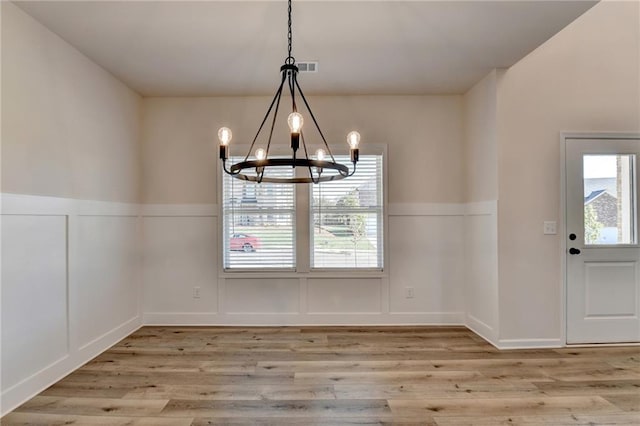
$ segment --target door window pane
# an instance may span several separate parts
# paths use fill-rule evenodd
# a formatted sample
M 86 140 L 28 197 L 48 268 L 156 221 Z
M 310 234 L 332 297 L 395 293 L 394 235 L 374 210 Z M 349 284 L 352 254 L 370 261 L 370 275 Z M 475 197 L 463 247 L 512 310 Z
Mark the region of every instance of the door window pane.
M 584 155 L 583 160 L 584 200 L 584 239 L 586 245 L 636 244 L 635 195 L 635 155 L 619 154 L 615 155 Z

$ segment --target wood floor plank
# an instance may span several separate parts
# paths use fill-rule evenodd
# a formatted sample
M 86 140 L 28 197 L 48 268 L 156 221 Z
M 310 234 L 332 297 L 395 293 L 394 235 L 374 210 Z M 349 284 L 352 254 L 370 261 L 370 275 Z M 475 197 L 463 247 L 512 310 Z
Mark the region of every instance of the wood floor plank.
M 640 393 L 636 391 L 636 393 L 609 395 L 603 397 L 617 407 L 625 411 L 640 412 Z M 640 421 L 640 414 L 638 418 Z
M 507 416 L 493 416 L 481 417 L 477 416 L 467 417 L 435 417 L 434 420 L 438 426 L 517 426 L 519 425 L 534 426 L 612 426 L 616 425 L 637 426 L 640 419 L 636 416 L 625 414 L 591 415 L 572 415 L 556 415 L 522 416 L 517 415 Z
M 399 372 L 355 372 L 351 373 L 347 372 L 337 373 L 329 372 L 325 373 L 317 372 L 309 372 L 295 373 L 294 378 L 294 383 L 299 384 L 307 383 L 319 384 L 323 383 L 330 384 L 350 382 L 373 384 L 419 384 L 442 383 L 456 383 L 464 381 L 482 380 L 487 378 L 476 371 L 446 371 L 410 372 L 403 371 Z
M 169 401 L 165 400 L 129 400 L 109 398 L 90 398 L 70 397 L 36 396 L 19 407 L 14 411 L 28 413 L 63 414 L 73 413 L 80 415 L 97 416 L 154 416 L 160 413 Z
M 370 416 L 391 417 L 391 411 L 386 400 L 298 400 L 276 401 L 269 400 L 255 401 L 213 401 L 191 400 L 171 400 L 162 411 L 162 416 L 193 417 L 250 417 L 254 418 L 285 417 L 311 418 L 322 417 L 365 417 Z
M 222 373 L 254 373 L 256 369 L 256 362 L 210 361 L 205 357 L 201 360 L 190 359 L 190 357 L 170 358 L 160 356 L 153 359 L 148 359 L 137 357 L 131 357 L 115 359 L 113 357 L 96 359 L 80 368 L 85 371 L 104 371 L 127 372 L 139 372 L 143 373 L 154 372 L 199 372 Z
M 31 413 L 13 412 L 2 418 L 2 426 L 55 426 L 78 425 L 120 426 L 190 426 L 194 420 L 193 418 L 173 418 L 151 417 L 92 416 L 61 414 L 51 414 Z
M 463 381 L 459 384 L 449 383 L 412 384 L 404 384 L 386 385 L 338 384 L 334 385 L 336 398 L 341 399 L 413 399 L 446 398 L 462 399 L 475 398 L 506 398 L 540 396 L 544 396 L 543 392 L 532 384 L 520 382 L 516 385 L 500 381 L 489 381 L 467 382 Z
M 481 398 L 458 400 L 442 398 L 423 400 L 389 400 L 389 404 L 394 414 L 405 416 L 431 415 L 435 417 L 448 416 L 482 416 L 490 413 L 494 416 L 507 415 L 515 413 L 522 415 L 532 415 L 588 413 L 613 413 L 621 411 L 612 404 L 599 396 L 593 397 L 571 396 L 569 397 L 539 397 L 517 398 Z
M 272 384 L 293 383 L 294 374 L 263 375 L 240 373 L 208 373 L 202 372 L 198 373 L 184 372 L 154 372 L 150 373 L 128 372 L 124 373 L 107 371 L 95 372 L 81 369 L 61 380 L 62 383 L 84 383 L 103 384 L 119 386 L 134 382 L 141 386 L 164 385 L 178 385 L 186 383 L 198 385 L 226 385 L 239 384 L 249 386 L 263 384 Z
M 1 419 L 2 425 L 159 425 L 339 425 L 515 425 L 639 425 L 640 419 L 640 346 L 515 350 L 501 352 L 464 327 L 338 327 L 143 327 Z
M 310 399 L 335 399 L 335 394 L 333 386 L 299 385 L 279 385 L 262 385 L 256 386 L 232 385 L 161 385 L 150 388 L 140 388 L 130 392 L 122 397 L 136 399 L 176 399 L 209 400 L 262 400 L 266 399 L 277 400 Z
M 40 395 L 45 396 L 76 397 L 112 398 L 121 398 L 123 397 L 137 387 L 136 385 L 131 383 L 120 386 L 112 386 L 99 383 L 95 384 L 73 383 L 58 382 L 41 392 Z
M 610 380 L 588 381 L 572 381 L 534 382 L 532 383 L 546 395 L 551 396 L 559 396 L 600 395 L 623 394 L 636 393 L 640 392 L 640 380 L 628 380 Z

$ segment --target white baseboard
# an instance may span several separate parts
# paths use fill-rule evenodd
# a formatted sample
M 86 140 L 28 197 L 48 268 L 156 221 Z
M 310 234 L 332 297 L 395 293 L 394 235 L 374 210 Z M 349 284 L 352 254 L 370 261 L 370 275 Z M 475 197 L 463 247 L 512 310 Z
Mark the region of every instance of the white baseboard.
M 447 313 L 400 313 L 378 314 L 357 313 L 321 314 L 231 314 L 175 312 L 171 313 L 147 312 L 144 316 L 144 325 L 168 326 L 172 325 L 191 326 L 320 326 L 324 325 L 365 326 L 424 325 L 464 325 L 464 313 L 459 312 Z
M 139 329 L 142 325 L 140 316 L 136 316 L 115 328 L 87 345 L 83 349 L 71 353 L 4 391 L 1 396 L 0 417 L 6 414 L 44 390 L 52 384 L 60 380 L 121 340 Z
M 473 316 L 474 315 L 467 314 L 466 319 L 466 327 L 492 345 L 498 347 L 496 343 L 497 338 L 495 330 L 487 324 Z
M 136 316 L 118 326 L 79 348 L 78 351 L 82 358 L 86 358 L 91 359 L 103 352 L 107 349 L 143 326 L 142 320 L 142 316 Z
M 498 340 L 497 348 L 502 350 L 521 349 L 532 349 L 559 348 L 564 347 L 564 345 L 560 338 L 555 339 L 502 339 Z

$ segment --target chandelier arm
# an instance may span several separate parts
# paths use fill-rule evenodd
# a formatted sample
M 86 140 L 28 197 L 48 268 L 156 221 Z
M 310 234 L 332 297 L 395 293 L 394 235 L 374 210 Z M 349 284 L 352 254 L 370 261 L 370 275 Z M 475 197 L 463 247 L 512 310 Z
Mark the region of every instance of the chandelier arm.
M 270 147 L 274 130 L 276 120 L 278 115 L 279 107 L 281 99 L 283 85 L 281 85 L 278 93 L 277 100 L 271 126 L 268 140 L 267 145 L 265 157 L 268 157 Z
M 345 177 L 349 177 L 354 175 L 356 171 L 357 166 L 357 162 L 354 161 L 353 164 L 353 169 L 350 174 L 349 174 Z
M 263 127 L 269 116 L 276 101 L 280 97 L 286 77 L 285 73 L 283 71 L 282 80 L 279 87 L 276 92 L 272 101 L 262 121 L 247 153 L 243 161 L 247 161 L 251 153 L 259 135 Z
M 324 135 L 320 128 L 316 118 L 312 111 L 306 98 L 296 78 L 294 76 L 294 81 L 296 86 L 307 109 L 313 121 L 315 126 L 318 131 L 325 146 L 333 162 L 337 162 L 336 161 L 333 155 Z
M 297 112 L 297 106 L 295 96 L 295 86 L 294 81 L 298 80 L 297 79 L 297 71 L 293 70 L 291 70 L 289 75 L 288 78 L 289 87 L 292 101 L 292 112 Z
M 234 172 L 229 170 L 228 171 L 226 164 L 226 160 L 224 160 L 222 161 L 223 167 L 223 171 L 228 174 L 232 176 L 234 176 L 241 172 L 239 171 Z

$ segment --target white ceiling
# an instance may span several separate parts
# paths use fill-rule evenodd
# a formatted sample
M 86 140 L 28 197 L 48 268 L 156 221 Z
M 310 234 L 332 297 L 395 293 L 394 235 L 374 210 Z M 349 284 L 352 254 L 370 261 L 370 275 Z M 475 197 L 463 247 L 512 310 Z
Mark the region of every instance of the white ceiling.
M 319 73 L 300 75 L 301 84 L 306 94 L 440 94 L 463 93 L 493 68 L 509 67 L 574 20 L 598 1 L 563 1 L 448 1 L 293 1 L 293 54 L 298 61 L 319 60 Z M 286 2 L 282 1 L 108 1 L 24 1 L 15 3 L 21 8 L 141 94 L 149 96 L 185 96 L 269 94 L 275 91 L 279 76 L 279 68 L 286 56 Z

